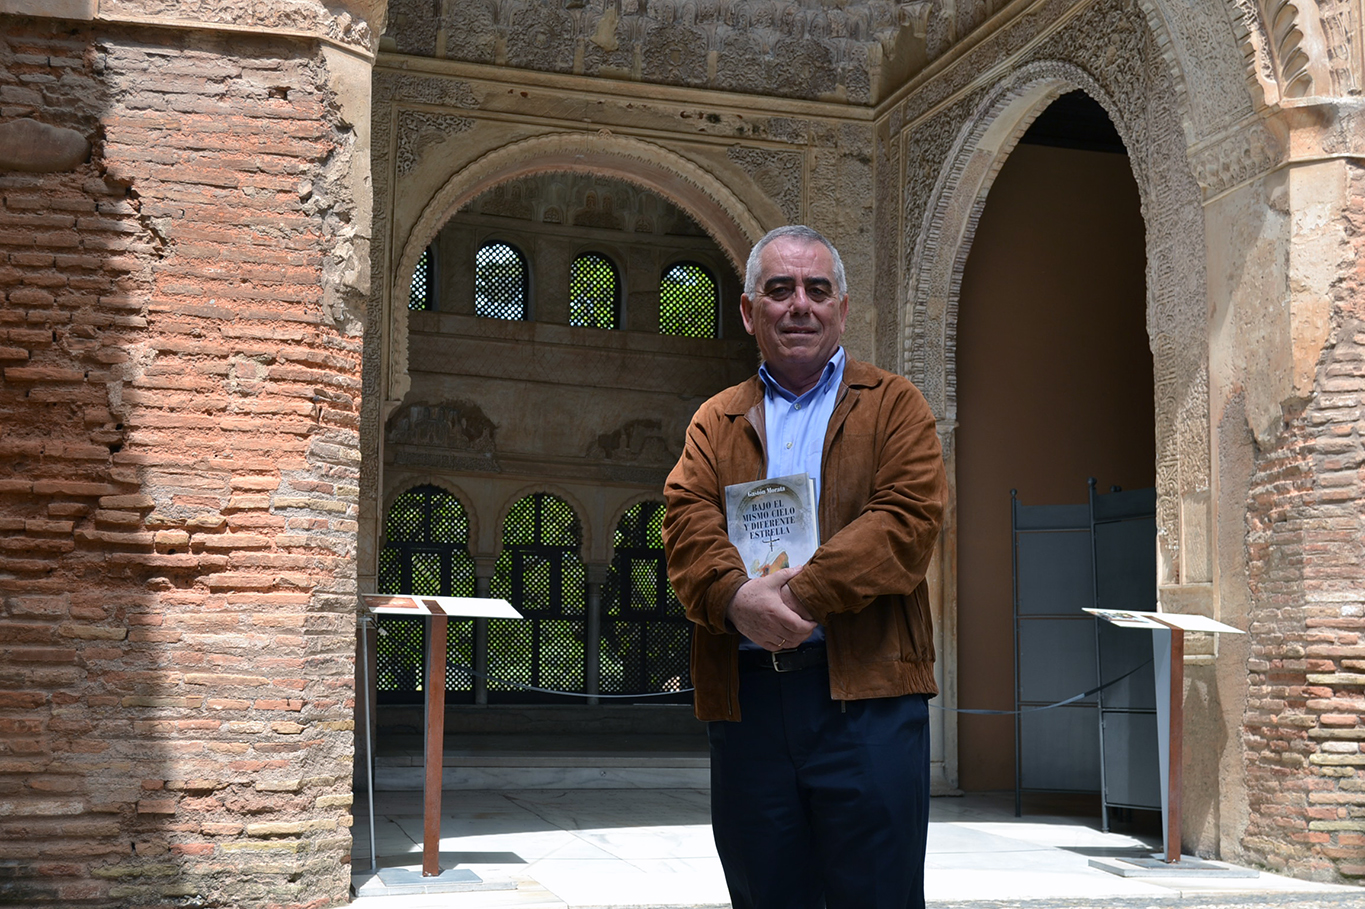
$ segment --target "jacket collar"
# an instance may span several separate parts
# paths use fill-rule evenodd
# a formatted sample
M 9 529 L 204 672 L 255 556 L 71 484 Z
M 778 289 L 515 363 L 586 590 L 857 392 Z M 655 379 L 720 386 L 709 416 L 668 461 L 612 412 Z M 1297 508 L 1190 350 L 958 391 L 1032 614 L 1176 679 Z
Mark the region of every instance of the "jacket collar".
M 761 380 L 757 374 L 733 388 L 725 407 L 725 414 L 734 417 L 743 416 L 763 401 L 764 388 Z M 846 361 L 840 393 L 842 399 L 846 389 L 871 388 L 878 386 L 884 379 L 884 373 L 877 368 L 848 356 Z

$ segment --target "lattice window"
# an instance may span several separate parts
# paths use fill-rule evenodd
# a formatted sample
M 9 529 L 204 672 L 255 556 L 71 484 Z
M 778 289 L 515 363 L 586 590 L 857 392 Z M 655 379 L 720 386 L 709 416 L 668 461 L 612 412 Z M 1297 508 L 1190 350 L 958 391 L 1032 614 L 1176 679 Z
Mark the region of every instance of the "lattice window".
M 378 592 L 450 596 L 475 596 L 474 563 L 468 552 L 468 517 L 458 499 L 436 486 L 426 485 L 407 490 L 394 501 L 385 520 L 385 546 L 380 552 Z M 384 616 L 379 618 L 377 689 L 380 699 L 386 702 L 416 701 L 425 687 L 425 625 L 423 620 Z M 473 660 L 473 620 L 450 619 L 448 625 L 448 664 L 471 665 Z M 467 673 L 447 671 L 447 690 L 458 700 L 472 700 L 473 683 Z
M 664 505 L 658 502 L 643 502 L 632 507 L 622 518 L 614 533 L 614 558 L 603 593 L 602 641 L 600 647 L 600 690 L 605 693 L 653 692 L 687 688 L 691 685 L 688 667 L 690 624 L 668 581 L 661 536 Z
M 608 329 L 617 329 L 617 322 L 619 291 L 616 270 L 610 260 L 600 254 L 590 253 L 576 257 L 572 263 L 570 278 L 570 325 Z
M 717 336 L 718 298 L 716 281 L 706 269 L 696 263 L 678 263 L 669 268 L 661 279 L 660 292 L 659 331 L 665 335 L 713 338 Z
M 489 620 L 489 675 L 530 686 L 581 692 L 584 688 L 586 573 L 580 554 L 582 529 L 571 505 L 550 494 L 535 494 L 515 502 L 504 521 L 502 547 L 492 583 L 492 596 L 505 598 L 526 617 L 522 620 Z M 546 699 L 501 682 L 489 681 L 489 700 L 524 702 Z
M 409 310 L 435 310 L 435 266 L 434 247 L 428 246 L 419 259 L 410 287 Z
M 525 261 L 520 252 L 506 243 L 490 242 L 480 248 L 475 255 L 475 313 L 480 316 L 511 320 L 524 320 L 527 316 L 527 269 Z

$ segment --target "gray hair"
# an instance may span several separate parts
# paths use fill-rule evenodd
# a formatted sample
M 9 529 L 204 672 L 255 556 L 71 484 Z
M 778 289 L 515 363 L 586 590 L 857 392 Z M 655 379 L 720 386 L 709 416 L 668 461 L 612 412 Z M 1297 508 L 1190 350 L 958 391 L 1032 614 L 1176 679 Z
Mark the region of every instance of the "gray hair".
M 804 225 L 789 225 L 773 229 L 754 245 L 747 260 L 744 281 L 744 293 L 752 298 L 758 289 L 761 273 L 760 257 L 763 250 L 773 240 L 784 237 L 791 237 L 811 243 L 819 242 L 831 253 L 833 264 L 833 279 L 837 292 L 841 296 L 847 293 L 847 286 L 845 270 L 840 254 L 831 242 L 823 235 L 814 229 Z

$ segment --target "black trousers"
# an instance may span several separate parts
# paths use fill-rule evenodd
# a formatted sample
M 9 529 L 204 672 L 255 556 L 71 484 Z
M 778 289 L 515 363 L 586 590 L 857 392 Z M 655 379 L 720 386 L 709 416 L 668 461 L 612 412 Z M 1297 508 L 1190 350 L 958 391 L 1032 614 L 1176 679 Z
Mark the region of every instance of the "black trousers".
M 924 909 L 924 862 L 929 809 L 929 745 L 927 696 L 920 695 L 842 702 L 830 700 L 827 666 L 786 673 L 760 669 L 742 669 L 740 687 L 741 721 L 710 723 L 713 831 L 735 909 Z

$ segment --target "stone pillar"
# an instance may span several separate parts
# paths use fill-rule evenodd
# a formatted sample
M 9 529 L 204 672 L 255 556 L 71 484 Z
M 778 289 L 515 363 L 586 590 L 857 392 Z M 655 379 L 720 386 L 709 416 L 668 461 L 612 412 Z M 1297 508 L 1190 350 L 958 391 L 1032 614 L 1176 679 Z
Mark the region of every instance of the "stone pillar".
M 606 581 L 610 565 L 601 563 L 589 563 L 586 567 L 586 579 L 587 594 L 586 601 L 585 682 L 585 692 L 590 696 L 587 700 L 588 705 L 597 705 L 601 700 L 596 696 L 600 690 L 600 658 L 602 595 L 602 588 Z
M 1223 818 L 1221 829 L 1187 831 L 1186 840 L 1302 877 L 1355 880 L 1365 875 L 1361 851 L 1365 779 L 1359 638 L 1365 606 L 1365 518 L 1358 504 L 1365 496 L 1361 395 L 1365 388 L 1365 316 L 1359 263 L 1365 249 L 1358 223 L 1365 208 L 1365 182 L 1347 152 L 1359 160 L 1365 145 L 1351 104 L 1325 103 L 1277 111 L 1265 122 L 1283 142 L 1283 159 L 1255 178 L 1216 194 L 1206 207 L 1210 297 L 1210 404 L 1214 444 L 1215 616 L 1249 631 L 1246 636 L 1221 636 L 1207 657 L 1187 657 L 1187 750 L 1196 762 L 1186 786 L 1187 816 Z M 1266 138 L 1248 127 L 1247 146 L 1265 149 Z M 1217 804 L 1209 804 L 1208 786 L 1219 793 Z
M 476 673 L 473 684 L 474 703 L 478 705 L 488 705 L 488 686 L 486 678 L 489 665 L 489 634 L 488 619 L 479 618 L 474 620 L 473 667 Z M 475 567 L 476 597 L 486 598 L 490 596 L 491 582 L 495 574 L 496 557 L 479 556 L 474 559 Z
M 357 2 L 330 7 L 211 4 L 236 30 L 220 35 L 206 16 L 187 30 L 169 13 L 141 12 L 129 22 L 93 3 L 38 4 L 19 18 L 0 0 L 0 68 L 43 88 L 6 87 L 6 124 L 27 118 L 90 143 L 94 154 L 52 154 L 42 167 L 0 169 L 5 230 L 0 237 L 0 369 L 0 451 L 7 468 L 0 486 L 0 706 L 22 712 L 27 753 L 3 757 L 8 806 L 0 818 L 7 888 L 26 902 L 163 905 L 193 897 L 214 905 L 301 907 L 348 901 L 353 743 L 361 320 L 369 276 L 369 7 Z M 355 44 L 329 36 L 344 6 Z M 43 19 L 54 8 L 72 18 Z

